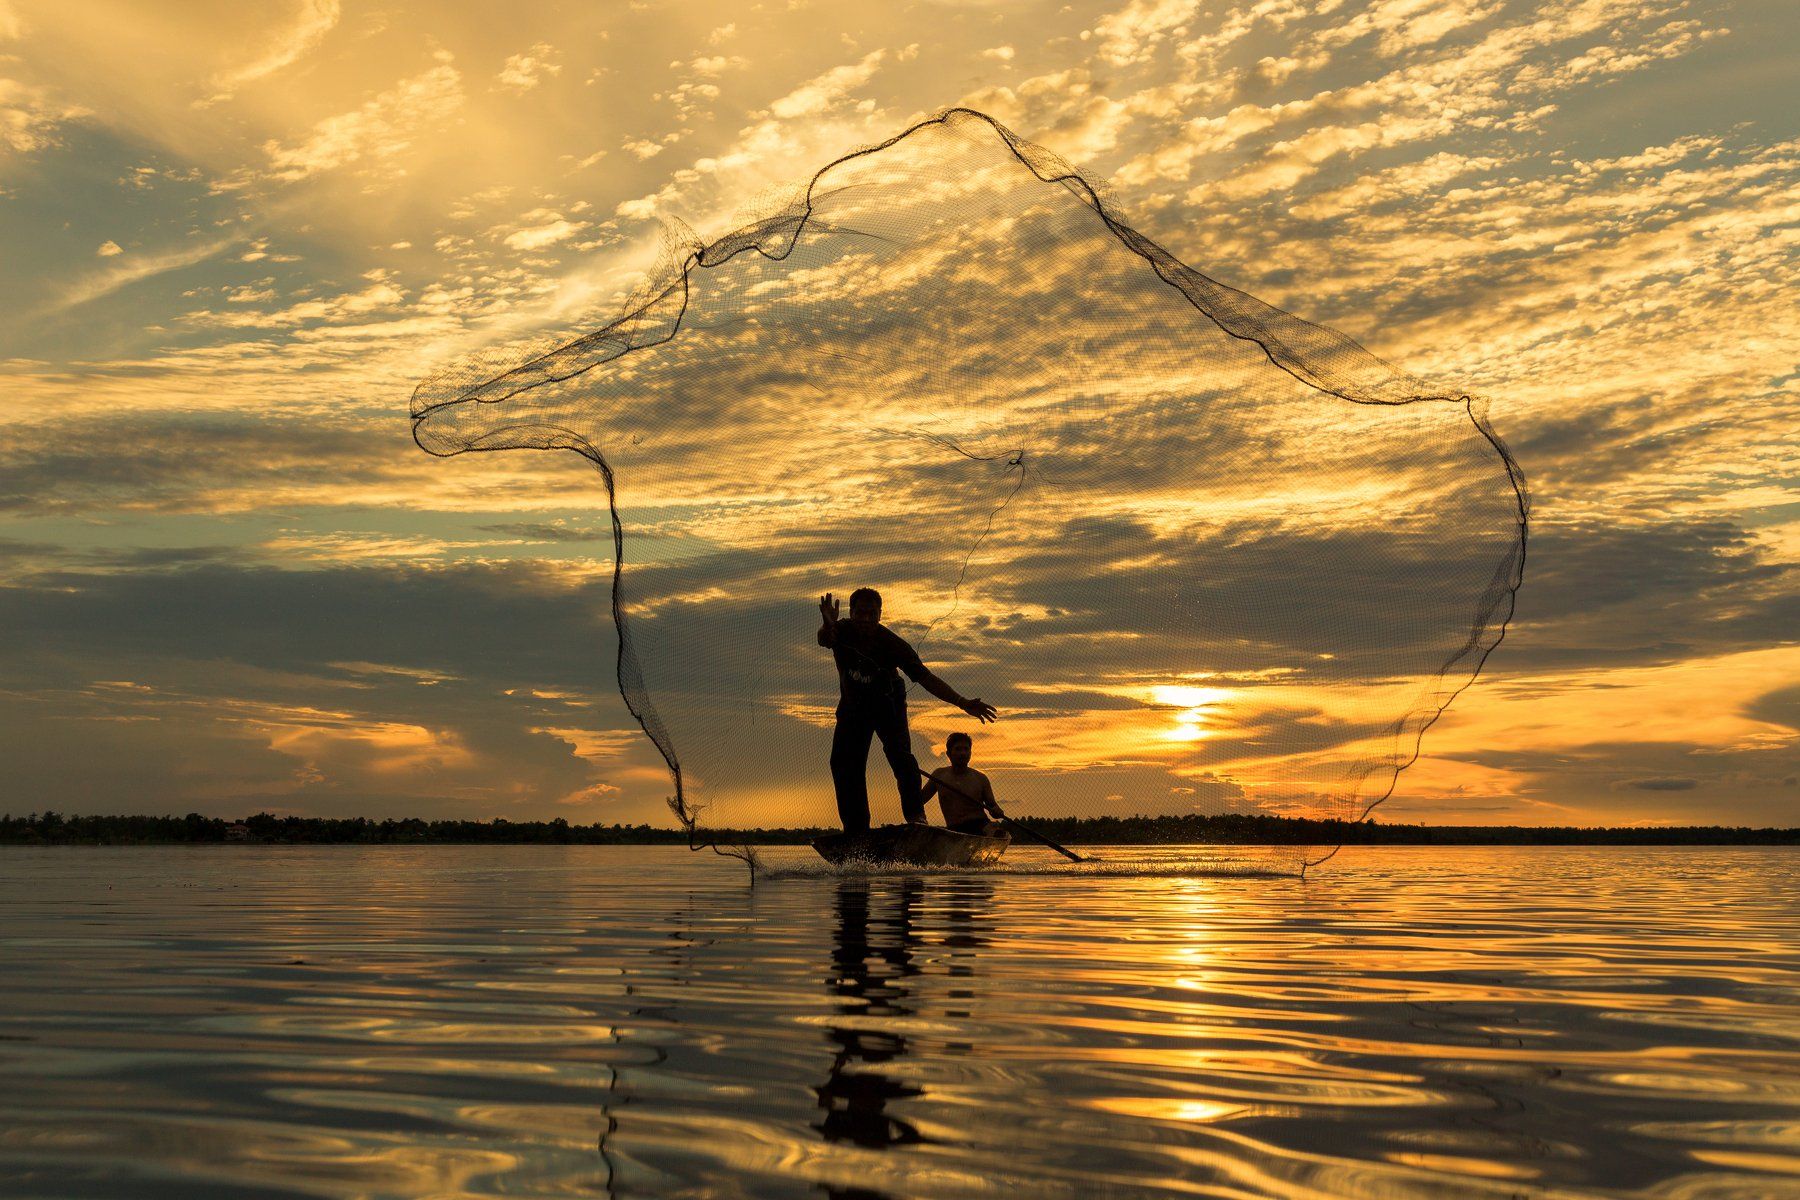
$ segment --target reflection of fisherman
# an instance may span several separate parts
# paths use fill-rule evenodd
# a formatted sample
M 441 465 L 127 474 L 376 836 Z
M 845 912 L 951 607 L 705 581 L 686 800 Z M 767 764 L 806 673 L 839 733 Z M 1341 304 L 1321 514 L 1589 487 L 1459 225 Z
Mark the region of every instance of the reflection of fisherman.
M 904 1071 L 883 1071 L 883 1066 L 906 1057 L 910 1049 L 904 1034 L 869 1028 L 872 1019 L 909 1017 L 916 1010 L 909 998 L 909 980 L 920 973 L 913 954 L 917 941 L 911 917 L 920 891 L 917 878 L 904 881 L 895 911 L 871 933 L 870 896 L 865 884 L 841 883 L 837 895 L 837 925 L 832 965 L 825 984 L 837 1001 L 838 1019 L 829 1022 L 826 1035 L 837 1049 L 826 1082 L 815 1091 L 823 1113 L 818 1128 L 827 1142 L 846 1142 L 873 1150 L 927 1140 L 912 1123 L 888 1112 L 889 1105 L 923 1095 L 922 1089 L 906 1081 Z M 832 1196 L 875 1196 L 871 1191 L 826 1187 Z
M 878 591 L 864 587 L 850 594 L 850 619 L 840 620 L 838 603 L 829 592 L 819 600 L 823 621 L 817 636 L 819 645 L 832 649 L 839 675 L 840 693 L 830 763 L 841 821 L 847 832 L 867 831 L 870 819 L 865 771 L 871 737 L 878 736 L 898 784 L 903 815 L 908 822 L 925 821 L 918 763 L 911 750 L 907 722 L 905 685 L 900 678 L 901 671 L 934 695 L 984 722 L 994 721 L 997 710 L 979 699 L 966 699 L 926 667 L 910 644 L 880 623 L 882 601 Z

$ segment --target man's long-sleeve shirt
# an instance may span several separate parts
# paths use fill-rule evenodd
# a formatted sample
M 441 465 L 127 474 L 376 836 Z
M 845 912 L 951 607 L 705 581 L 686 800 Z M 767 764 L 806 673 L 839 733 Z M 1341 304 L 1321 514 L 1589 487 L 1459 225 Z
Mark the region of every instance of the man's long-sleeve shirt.
M 928 673 L 918 654 L 907 641 L 883 625 L 877 624 L 867 631 L 849 619 L 820 628 L 818 639 L 819 645 L 832 649 L 839 676 L 841 695 L 846 700 L 863 700 L 904 694 L 904 685 L 899 678 L 902 671 L 914 681 L 922 681 Z

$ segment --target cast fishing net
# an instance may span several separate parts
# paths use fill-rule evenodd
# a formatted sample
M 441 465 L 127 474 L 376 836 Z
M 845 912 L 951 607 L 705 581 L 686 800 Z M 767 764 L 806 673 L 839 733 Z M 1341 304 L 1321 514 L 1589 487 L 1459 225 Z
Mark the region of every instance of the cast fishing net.
M 412 407 L 417 442 L 434 455 L 515 448 L 572 450 L 600 469 L 612 509 L 619 691 L 668 766 L 672 808 L 700 843 L 718 830 L 836 823 L 828 759 L 839 683 L 829 652 L 816 645 L 819 595 L 878 588 L 887 623 L 954 689 L 998 706 L 1001 720 L 986 727 L 912 686 L 910 729 L 920 763 L 940 765 L 945 735 L 963 728 L 1008 812 L 1023 817 L 1248 813 L 1357 819 L 1389 794 L 1429 727 L 1502 637 L 1523 568 L 1527 509 L 1521 476 L 1472 397 L 1413 379 L 1340 334 L 1294 317 L 1191 269 L 1127 224 L 1104 193 L 1064 162 L 978 113 L 955 109 L 830 163 L 793 195 L 711 242 L 676 229 L 658 266 L 615 318 L 593 329 L 472 355 L 418 385 Z M 899 820 L 897 789 L 878 746 L 868 758 L 875 823 Z M 1317 848 L 1220 853 L 1220 865 L 1296 866 Z

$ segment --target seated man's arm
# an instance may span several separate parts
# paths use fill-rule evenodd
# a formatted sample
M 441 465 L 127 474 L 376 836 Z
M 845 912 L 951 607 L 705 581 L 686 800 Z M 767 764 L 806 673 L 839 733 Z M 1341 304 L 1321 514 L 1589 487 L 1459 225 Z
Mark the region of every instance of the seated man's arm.
M 981 800 L 984 807 L 989 813 L 998 818 L 1004 818 L 1005 814 L 998 804 L 994 792 L 991 779 L 984 774 L 983 778 Z

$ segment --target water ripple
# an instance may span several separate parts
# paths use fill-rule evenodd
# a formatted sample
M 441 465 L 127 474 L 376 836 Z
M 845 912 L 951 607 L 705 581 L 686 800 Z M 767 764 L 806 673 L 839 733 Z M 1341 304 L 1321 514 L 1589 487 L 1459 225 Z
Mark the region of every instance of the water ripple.
M 1637 1197 L 1650 1200 L 1800 1196 L 1800 869 L 1781 849 L 1355 848 L 1309 880 L 1198 875 L 1179 850 L 1113 851 L 1093 870 L 1021 855 L 1004 872 L 835 874 L 780 851 L 755 889 L 725 864 L 676 850 L 586 847 L 7 849 L 0 948 L 8 986 L 0 1021 L 0 1194 L 39 1197 L 791 1196 L 890 1197 Z

